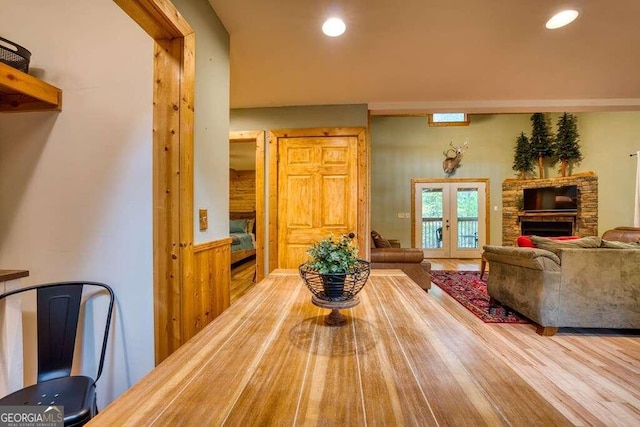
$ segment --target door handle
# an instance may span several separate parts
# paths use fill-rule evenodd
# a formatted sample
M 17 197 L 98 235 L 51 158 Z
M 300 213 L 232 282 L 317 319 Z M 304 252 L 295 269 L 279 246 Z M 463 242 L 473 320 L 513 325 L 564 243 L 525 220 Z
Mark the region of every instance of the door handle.
M 351 232 L 347 234 L 348 238 L 353 239 L 355 237 L 355 233 L 353 232 Z

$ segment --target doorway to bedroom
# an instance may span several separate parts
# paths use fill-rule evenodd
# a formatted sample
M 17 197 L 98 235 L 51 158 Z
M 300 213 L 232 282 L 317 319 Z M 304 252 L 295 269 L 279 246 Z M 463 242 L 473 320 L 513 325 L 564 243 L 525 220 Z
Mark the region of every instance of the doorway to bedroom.
M 416 179 L 412 180 L 412 239 L 413 247 L 422 248 L 426 258 L 481 258 L 482 246 L 486 244 L 488 225 L 488 179 L 475 179 L 454 179 L 440 180 Z
M 264 131 L 229 132 L 229 233 L 232 239 L 231 252 L 230 256 L 231 264 L 230 298 L 232 303 L 256 283 L 264 277 Z

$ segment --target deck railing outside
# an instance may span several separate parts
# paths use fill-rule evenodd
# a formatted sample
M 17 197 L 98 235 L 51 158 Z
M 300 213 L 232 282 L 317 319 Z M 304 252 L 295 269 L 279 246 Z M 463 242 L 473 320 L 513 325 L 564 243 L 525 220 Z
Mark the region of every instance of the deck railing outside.
M 457 236 L 458 248 L 478 248 L 478 217 L 462 217 L 458 219 L 458 234 Z M 422 218 L 422 248 L 438 248 L 442 247 L 442 231 L 443 223 L 442 218 Z

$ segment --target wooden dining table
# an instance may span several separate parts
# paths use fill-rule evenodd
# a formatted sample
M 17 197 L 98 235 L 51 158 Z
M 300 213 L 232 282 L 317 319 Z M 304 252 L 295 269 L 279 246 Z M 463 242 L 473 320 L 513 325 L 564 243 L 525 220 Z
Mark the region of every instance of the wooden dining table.
M 311 295 L 296 271 L 276 269 L 193 338 L 107 407 L 91 422 L 97 425 L 203 425 L 209 426 L 322 425 L 332 426 L 399 425 L 570 425 L 569 421 L 484 344 L 479 338 L 399 270 L 373 270 L 356 306 L 342 311 L 347 320 L 345 326 L 327 326 L 323 318 L 331 311 L 312 304 Z

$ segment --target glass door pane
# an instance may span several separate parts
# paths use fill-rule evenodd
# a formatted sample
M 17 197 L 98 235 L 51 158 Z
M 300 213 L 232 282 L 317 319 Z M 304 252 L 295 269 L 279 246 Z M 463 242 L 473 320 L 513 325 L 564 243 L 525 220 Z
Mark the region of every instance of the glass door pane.
M 478 248 L 478 188 L 460 188 L 456 190 L 457 214 L 456 220 L 457 222 L 457 248 Z
M 480 258 L 482 251 L 482 247 L 486 241 L 486 186 L 484 182 L 468 182 L 464 183 L 452 183 L 451 194 L 452 192 L 451 203 L 456 205 L 450 209 L 456 214 L 451 220 L 451 246 L 450 256 L 453 258 Z
M 442 188 L 422 188 L 422 222 L 421 247 L 427 249 L 442 248 L 443 214 L 443 192 Z

